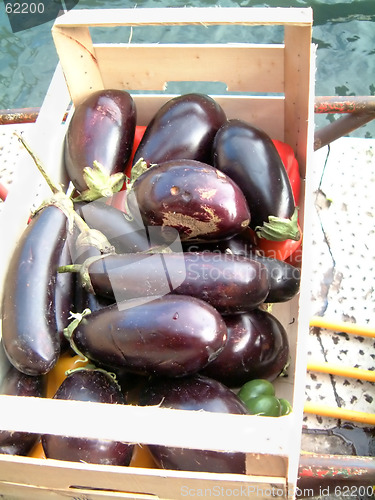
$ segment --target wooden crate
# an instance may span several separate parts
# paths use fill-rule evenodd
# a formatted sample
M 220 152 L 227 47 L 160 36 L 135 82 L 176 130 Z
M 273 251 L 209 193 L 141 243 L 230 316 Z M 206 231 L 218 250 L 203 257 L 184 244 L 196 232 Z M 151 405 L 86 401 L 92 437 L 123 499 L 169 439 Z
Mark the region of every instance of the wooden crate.
M 71 11 L 56 20 L 52 32 L 60 61 L 48 91 L 37 122 L 28 139 L 53 177 L 63 181 L 61 164 L 63 140 L 72 109 L 66 122 L 62 119 L 72 101 L 75 106 L 92 91 L 110 87 L 142 92 L 134 93 L 138 114 L 138 124 L 145 125 L 160 106 L 174 95 L 143 92 L 161 90 L 169 81 L 224 81 L 230 93 L 214 96 L 230 118 L 242 118 L 266 130 L 272 137 L 289 143 L 294 149 L 299 162 L 303 189 L 299 203 L 304 234 L 303 257 L 305 261 L 309 246 L 309 217 L 308 179 L 313 140 L 313 81 L 314 48 L 311 43 L 312 13 L 310 9 L 206 8 L 177 8 L 155 9 L 138 9 Z M 182 498 L 186 496 L 239 496 L 251 498 L 295 498 L 304 396 L 304 382 L 309 311 L 308 267 L 303 265 L 301 294 L 287 303 L 275 306 L 273 311 L 287 329 L 290 341 L 292 358 L 288 377 L 277 381 L 277 395 L 290 399 L 294 409 L 290 415 L 278 418 L 216 414 L 154 408 L 126 407 L 77 402 L 1 396 L 0 428 L 85 437 L 98 437 L 140 443 L 156 443 L 202 449 L 241 451 L 247 453 L 247 475 L 242 475 L 105 466 L 0 455 L 0 492 L 8 498 L 53 499 Z M 93 44 L 90 27 L 110 28 L 117 26 L 183 25 L 282 26 L 284 31 L 284 44 L 133 44 L 130 40 L 123 44 Z M 7 262 L 32 207 L 38 206 L 48 194 L 48 190 L 26 153 L 20 155 L 20 165 L 1 217 L 2 234 L 8 234 L 1 248 L 1 263 Z M 0 285 L 4 290 L 4 269 L 0 269 Z

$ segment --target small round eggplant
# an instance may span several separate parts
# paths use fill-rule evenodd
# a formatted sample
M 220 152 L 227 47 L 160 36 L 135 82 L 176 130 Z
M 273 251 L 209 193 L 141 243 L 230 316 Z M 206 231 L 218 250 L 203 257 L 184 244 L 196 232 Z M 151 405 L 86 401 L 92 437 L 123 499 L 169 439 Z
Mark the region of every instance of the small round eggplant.
M 192 297 L 169 295 L 144 303 L 144 299 L 136 299 L 110 306 L 85 316 L 74 330 L 71 338 L 77 348 L 90 359 L 108 366 L 123 367 L 131 372 L 172 377 L 180 377 L 198 372 L 219 354 L 226 342 L 226 327 L 221 315 L 207 303 Z
M 131 154 L 136 124 L 136 111 L 135 104 L 130 94 L 125 91 L 110 89 L 97 91 L 91 94 L 75 109 L 66 134 L 64 146 L 64 160 L 67 173 L 70 179 L 78 191 L 82 192 L 88 188 L 83 174 L 84 168 L 93 166 L 94 161 L 99 162 L 107 173 L 111 175 L 118 172 L 123 172 Z
M 154 379 L 150 381 L 140 395 L 139 404 L 144 406 L 149 405 L 157 405 L 162 407 L 186 410 L 216 412 L 235 414 L 248 414 L 248 410 L 239 398 L 228 388 L 219 382 L 200 375 L 177 380 Z M 160 467 L 167 469 L 245 474 L 245 454 L 241 453 L 221 452 L 209 450 L 185 449 L 158 445 L 148 445 L 153 457 Z
M 190 93 L 173 98 L 163 105 L 151 120 L 135 153 L 133 164 L 142 158 L 149 165 L 177 159 L 191 159 L 210 163 L 212 145 L 216 132 L 226 122 L 226 116 L 220 105 L 212 98 L 204 94 Z
M 57 268 L 60 262 L 62 249 L 67 235 L 67 219 L 65 213 L 53 204 L 40 210 L 32 219 L 24 231 L 11 258 L 7 271 L 6 284 L 6 289 L 3 295 L 2 320 L 2 338 L 5 351 L 11 363 L 20 371 L 29 375 L 39 375 L 47 373 L 55 365 L 60 353 L 60 338 L 57 330 L 55 310 L 55 290 L 57 275 Z
M 247 313 L 232 315 L 228 315 L 223 317 L 228 329 L 228 339 L 225 347 L 216 359 L 202 371 L 206 376 L 211 377 L 223 383 L 229 387 L 239 387 L 248 381 L 254 379 L 265 379 L 272 381 L 278 377 L 288 363 L 289 357 L 289 344 L 286 330 L 276 317 L 264 310 L 256 309 Z
M 214 166 L 232 178 L 243 189 L 251 214 L 251 220 L 250 227 L 256 231 L 259 236 L 269 239 L 282 241 L 286 239 L 292 239 L 299 240 L 300 236 L 297 221 L 297 211 L 291 186 L 286 170 L 277 150 L 270 137 L 263 131 L 241 120 L 233 119 L 224 124 L 215 137 L 213 149 Z
M 17 396 L 22 397 L 46 397 L 46 378 L 44 375 L 34 376 L 27 375 L 21 372 L 14 367 L 10 366 L 0 385 L 0 394 Z M 26 432 L 0 431 L 0 453 L 2 454 L 26 456 L 38 440 L 40 435 Z
M 172 160 L 154 166 L 148 169 L 138 177 L 128 195 L 128 204 L 130 212 L 139 211 L 146 226 L 161 226 L 165 228 L 175 228 L 179 233 L 181 240 L 200 241 L 228 238 L 242 231 L 250 224 L 250 214 L 246 200 L 240 188 L 228 176 L 211 166 L 207 164 L 193 160 Z
M 173 253 L 111 254 L 103 256 L 95 261 L 89 261 L 82 266 L 81 271 L 84 281 L 99 295 L 119 301 L 133 299 L 139 297 L 158 297 L 169 293 L 183 295 L 188 295 L 206 301 L 222 313 L 228 313 L 245 311 L 253 309 L 263 303 L 269 292 L 269 282 L 267 270 L 261 263 L 243 256 L 211 252 L 177 252 Z
M 44 434 L 42 438 L 42 445 L 47 458 L 77 462 L 85 462 L 106 465 L 116 465 L 127 466 L 130 462 L 133 450 L 133 445 L 128 443 L 90 438 L 81 438 Z M 55 394 L 54 399 L 85 401 L 114 404 L 125 404 L 125 400 L 120 388 L 110 374 L 102 370 L 82 368 L 68 375 Z

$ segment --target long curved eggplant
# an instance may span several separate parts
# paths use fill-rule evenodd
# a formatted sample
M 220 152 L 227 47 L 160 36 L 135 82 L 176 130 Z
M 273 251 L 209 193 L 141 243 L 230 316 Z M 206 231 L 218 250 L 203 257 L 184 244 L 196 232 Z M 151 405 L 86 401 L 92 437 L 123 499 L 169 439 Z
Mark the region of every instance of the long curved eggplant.
M 130 212 L 139 211 L 146 226 L 160 226 L 166 230 L 172 227 L 179 232 L 181 240 L 200 241 L 228 238 L 243 231 L 250 223 L 250 213 L 246 200 L 242 191 L 232 179 L 210 165 L 198 161 L 181 159 L 169 161 L 155 165 L 147 170 L 138 177 L 128 195 L 128 205 Z
M 230 387 L 240 387 L 249 380 L 261 378 L 273 381 L 278 377 L 288 363 L 289 357 L 289 344 L 286 330 L 277 318 L 264 310 L 256 309 L 247 313 L 223 316 L 228 330 L 228 339 L 225 347 L 219 355 L 202 373 L 217 380 Z
M 11 363 L 20 371 L 29 375 L 39 375 L 47 373 L 55 364 L 60 354 L 60 338 L 57 329 L 54 303 L 57 272 L 62 250 L 67 234 L 67 219 L 65 213 L 53 204 L 40 210 L 32 219 L 24 231 L 9 262 L 5 283 L 6 289 L 3 296 L 2 315 L 2 336 L 4 349 Z
M 171 377 L 182 377 L 199 371 L 216 357 L 223 348 L 226 341 L 226 327 L 221 315 L 210 305 L 193 297 L 169 295 L 145 303 L 143 299 L 136 299 L 102 309 L 85 316 L 71 334 L 71 338 L 77 348 L 91 360 L 108 366 L 123 367 L 132 372 Z
M 226 116 L 220 105 L 208 95 L 196 93 L 189 93 L 171 99 L 160 108 L 147 127 L 133 159 L 133 165 L 141 158 L 149 165 L 177 159 L 191 159 L 210 163 L 212 145 L 216 132 L 226 122 Z
M 34 376 L 27 375 L 21 372 L 14 367 L 10 366 L 0 385 L 0 394 L 24 397 L 46 397 L 46 378 L 44 375 Z M 37 442 L 40 435 L 26 432 L 20 432 L 4 431 L 0 430 L 0 453 L 2 454 L 26 456 Z
M 42 445 L 47 458 L 77 462 L 85 462 L 106 465 L 114 465 L 127 466 L 130 462 L 134 445 L 127 443 L 115 441 L 52 435 L 44 434 L 42 438 Z M 110 374 L 98 369 L 89 369 L 83 368 L 68 375 L 55 394 L 54 399 L 85 401 L 114 404 L 125 404 L 125 400 L 120 388 Z
M 141 395 L 138 403 L 143 406 L 150 405 L 157 405 L 162 407 L 186 410 L 216 412 L 236 414 L 248 414 L 248 410 L 235 394 L 229 389 L 219 382 L 200 375 L 176 380 L 154 379 L 147 384 Z M 245 474 L 245 454 L 241 453 L 221 452 L 209 450 L 201 450 L 177 448 L 160 445 L 148 445 L 153 457 L 160 467 L 167 469 Z
M 204 300 L 223 313 L 239 312 L 253 309 L 263 303 L 269 293 L 269 282 L 267 270 L 261 263 L 243 256 L 235 255 L 205 252 L 178 252 L 173 253 L 111 254 L 103 256 L 95 261 L 88 261 L 81 269 L 84 281 L 99 295 L 120 301 L 141 297 L 158 297 L 169 293 L 183 295 L 188 295 Z
M 246 237 L 246 231 L 229 239 L 213 243 L 195 244 L 184 244 L 184 251 L 200 251 L 226 253 L 243 256 L 259 262 L 267 269 L 269 281 L 269 293 L 263 302 L 272 303 L 285 302 L 293 298 L 300 291 L 301 273 L 300 269 L 284 261 L 259 254 L 251 239 Z
M 259 236 L 269 239 L 282 241 L 286 239 L 292 239 L 299 240 L 298 217 L 291 185 L 285 168 L 275 146 L 270 138 L 265 132 L 242 120 L 232 119 L 222 126 L 215 137 L 213 148 L 213 163 L 215 167 L 229 176 L 242 188 L 249 206 L 252 217 L 250 227 L 256 231 Z
M 108 174 L 123 172 L 131 154 L 136 124 L 136 107 L 131 95 L 125 91 L 113 89 L 107 89 L 92 93 L 75 109 L 66 134 L 64 145 L 64 161 L 67 173 L 77 190 L 81 192 L 88 188 L 83 173 L 84 168 L 93 166 L 94 161 L 99 162 Z

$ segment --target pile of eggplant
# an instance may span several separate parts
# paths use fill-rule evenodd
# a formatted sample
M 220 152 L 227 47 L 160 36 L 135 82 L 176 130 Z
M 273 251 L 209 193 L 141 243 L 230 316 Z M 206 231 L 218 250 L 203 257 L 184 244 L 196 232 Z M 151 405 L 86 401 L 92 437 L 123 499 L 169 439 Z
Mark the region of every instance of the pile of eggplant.
M 93 93 L 75 109 L 65 137 L 64 166 L 74 189 L 69 197 L 59 189 L 30 219 L 9 262 L 2 308 L 2 346 L 11 365 L 0 389 L 1 393 L 44 397 L 43 384 L 65 355 L 79 355 L 90 363 L 69 372 L 54 394 L 55 398 L 122 404 L 155 405 L 172 408 L 242 414 L 250 412 L 237 395 L 237 389 L 250 380 L 265 379 L 272 382 L 284 372 L 290 358 L 287 330 L 270 311 L 270 303 L 290 301 L 300 290 L 300 269 L 285 261 L 263 255 L 258 242 L 264 239 L 277 246 L 301 239 L 295 196 L 287 171 L 275 145 L 265 132 L 239 119 L 229 119 L 217 101 L 207 95 L 192 93 L 173 98 L 160 108 L 146 128 L 137 126 L 137 110 L 131 95 L 125 91 L 107 90 Z M 133 444 L 43 435 L 41 440 L 46 458 L 117 465 L 130 465 Z M 244 454 L 148 446 L 158 466 L 165 468 L 245 473 Z M 0 453 L 28 454 L 38 437 L 0 433 Z

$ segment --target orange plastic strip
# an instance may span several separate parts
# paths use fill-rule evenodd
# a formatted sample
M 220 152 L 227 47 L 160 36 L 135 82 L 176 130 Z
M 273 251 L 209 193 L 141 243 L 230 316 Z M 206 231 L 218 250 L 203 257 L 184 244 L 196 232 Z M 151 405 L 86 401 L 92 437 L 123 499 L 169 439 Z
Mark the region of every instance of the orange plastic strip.
M 351 421 L 362 423 L 370 425 L 375 425 L 375 414 L 371 414 L 338 407 L 332 407 L 324 405 L 311 402 L 306 402 L 304 406 L 304 412 L 316 415 L 324 416 Z
M 323 363 L 311 361 L 308 361 L 307 368 L 309 371 L 313 371 L 352 378 L 359 380 L 364 380 L 372 382 L 375 382 L 375 371 L 351 367 L 347 366 L 343 366 L 329 363 Z
M 370 337 L 375 338 L 375 327 L 367 325 L 360 325 L 355 323 L 343 322 L 328 320 L 323 317 L 313 316 L 310 320 L 310 326 L 323 328 L 329 330 L 337 332 L 343 332 L 360 336 Z

